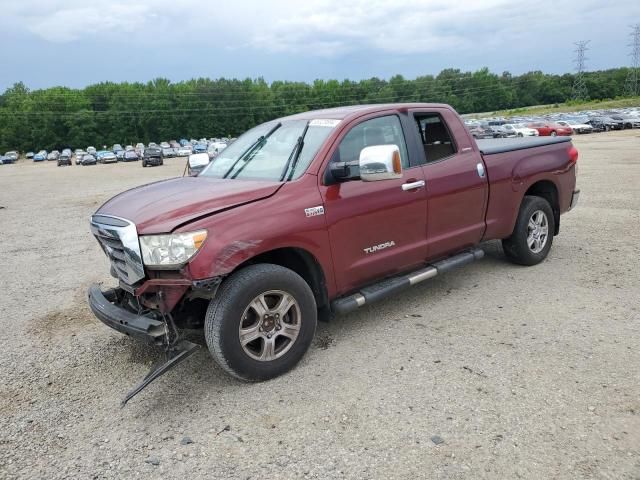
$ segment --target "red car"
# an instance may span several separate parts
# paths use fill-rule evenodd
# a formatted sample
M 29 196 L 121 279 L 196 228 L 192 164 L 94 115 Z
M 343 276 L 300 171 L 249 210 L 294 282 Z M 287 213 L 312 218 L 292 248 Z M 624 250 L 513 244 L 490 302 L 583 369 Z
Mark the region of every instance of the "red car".
M 576 166 L 578 154 L 569 137 L 475 141 L 454 109 L 443 104 L 407 104 L 365 105 L 306 112 L 268 122 L 243 134 L 195 176 L 169 179 L 129 190 L 108 200 L 91 218 L 91 229 L 107 257 L 116 283 L 106 291 L 96 284 L 89 289 L 89 304 L 97 318 L 115 330 L 164 347 L 171 357 L 125 397 L 126 401 L 171 367 L 188 357 L 198 346 L 185 339 L 183 329 L 203 328 L 209 351 L 217 363 L 232 376 L 249 381 L 265 380 L 283 374 L 297 364 L 312 342 L 318 318 L 329 318 L 396 295 L 409 287 L 482 258 L 481 241 L 502 239 L 506 259 L 521 265 L 534 265 L 545 260 L 560 226 L 560 215 L 577 205 Z
M 569 127 L 563 126 L 553 122 L 535 122 L 528 125 L 528 127 L 537 130 L 540 136 L 568 136 L 572 135 L 572 129 Z

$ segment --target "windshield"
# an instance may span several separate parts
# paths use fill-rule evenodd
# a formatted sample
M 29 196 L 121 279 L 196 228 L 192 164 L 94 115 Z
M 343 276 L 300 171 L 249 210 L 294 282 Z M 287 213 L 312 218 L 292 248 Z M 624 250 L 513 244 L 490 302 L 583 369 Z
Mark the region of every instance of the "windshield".
M 291 120 L 282 122 L 281 126 L 273 130 L 278 124 L 271 122 L 255 127 L 239 137 L 236 141 L 222 150 L 219 154 L 200 175 L 221 178 L 254 179 L 279 181 L 299 139 L 302 135 L 308 122 L 309 126 L 303 140 L 303 145 L 298 157 L 294 172 L 288 178 L 297 179 L 307 168 L 320 147 L 337 124 L 337 120 Z M 273 133 L 263 141 L 259 141 L 261 137 L 266 136 L 272 129 Z

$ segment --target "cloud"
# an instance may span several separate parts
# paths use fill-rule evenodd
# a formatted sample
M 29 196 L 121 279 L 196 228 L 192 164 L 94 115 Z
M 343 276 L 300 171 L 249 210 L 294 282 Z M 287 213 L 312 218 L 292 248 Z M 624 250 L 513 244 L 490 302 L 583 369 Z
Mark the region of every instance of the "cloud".
M 465 0 L 453 3 L 440 0 L 408 0 L 401 2 L 391 2 L 384 0 L 358 0 L 350 2 L 332 0 L 323 2 L 313 1 L 305 2 L 303 7 L 264 26 L 253 38 L 252 45 L 276 52 L 307 53 L 311 55 L 336 56 L 364 49 L 392 53 L 425 53 L 441 49 L 473 44 L 474 40 L 452 25 L 468 24 L 483 17 L 490 18 L 499 9 L 508 4 L 506 0 L 486 0 L 482 2 Z
M 95 5 L 83 7 L 61 9 L 50 15 L 33 18 L 28 24 L 27 28 L 33 33 L 48 41 L 57 42 L 71 42 L 87 36 L 117 36 L 124 33 L 130 33 L 141 27 L 149 18 L 149 8 L 144 5 L 137 5 L 113 4 L 109 3 L 104 5 Z

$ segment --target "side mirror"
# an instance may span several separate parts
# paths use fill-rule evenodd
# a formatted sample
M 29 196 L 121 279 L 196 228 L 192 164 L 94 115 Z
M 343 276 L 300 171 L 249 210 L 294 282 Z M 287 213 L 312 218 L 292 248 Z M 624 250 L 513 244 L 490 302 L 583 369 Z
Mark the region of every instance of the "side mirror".
M 209 163 L 209 157 L 207 153 L 199 153 L 197 154 L 193 154 L 189 155 L 188 159 L 189 173 L 191 175 L 196 175 L 204 169 Z
M 402 178 L 402 169 L 400 153 L 398 146 L 394 145 L 377 145 L 366 147 L 362 150 L 359 157 L 359 163 L 360 177 L 362 181 L 376 181 Z

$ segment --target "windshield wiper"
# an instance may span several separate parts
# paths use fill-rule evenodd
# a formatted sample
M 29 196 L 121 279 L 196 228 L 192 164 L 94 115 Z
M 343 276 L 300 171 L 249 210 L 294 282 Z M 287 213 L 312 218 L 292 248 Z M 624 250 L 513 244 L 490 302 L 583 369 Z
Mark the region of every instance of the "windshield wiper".
M 247 156 L 251 154 L 256 148 L 264 143 L 278 128 L 282 126 L 282 122 L 278 122 L 266 135 L 261 136 L 243 152 L 221 178 L 226 178 L 233 170 L 238 163 Z M 242 171 L 248 162 L 248 160 L 234 175 L 232 178 L 236 178 L 238 174 Z
M 291 164 L 291 169 L 287 179 L 287 181 L 290 181 L 295 171 L 300 154 L 304 145 L 304 139 L 308 130 L 310 121 L 308 121 L 305 126 L 304 130 L 298 138 L 296 143 L 287 161 L 281 176 L 280 181 L 283 181 L 287 176 L 287 172 L 289 171 L 289 167 Z

